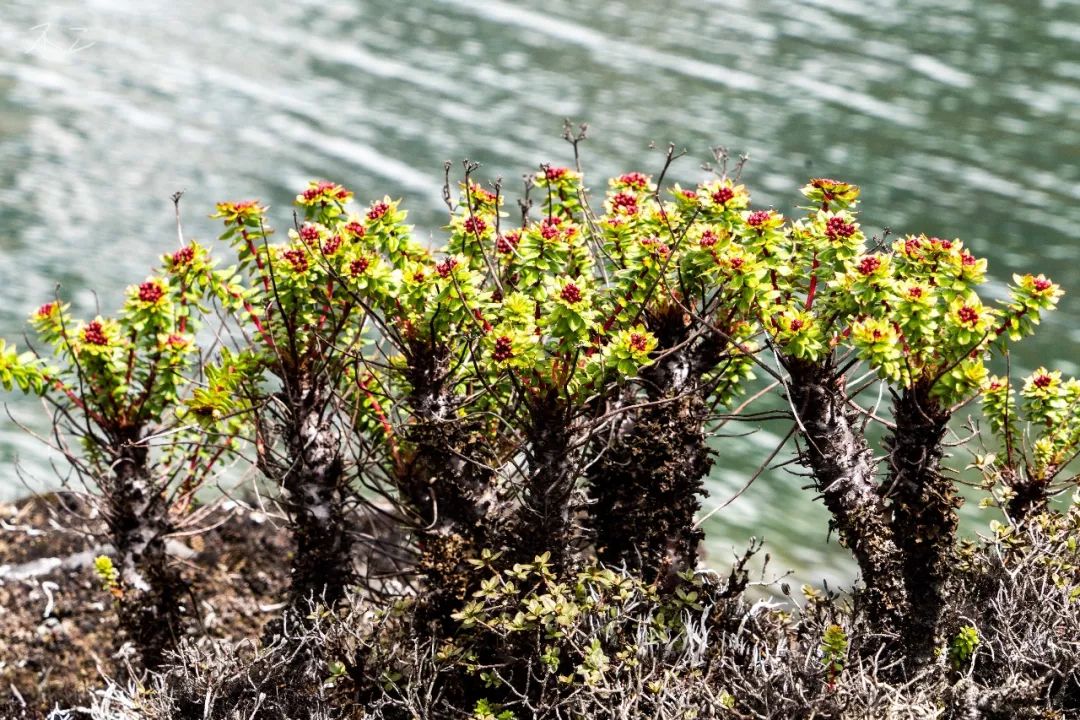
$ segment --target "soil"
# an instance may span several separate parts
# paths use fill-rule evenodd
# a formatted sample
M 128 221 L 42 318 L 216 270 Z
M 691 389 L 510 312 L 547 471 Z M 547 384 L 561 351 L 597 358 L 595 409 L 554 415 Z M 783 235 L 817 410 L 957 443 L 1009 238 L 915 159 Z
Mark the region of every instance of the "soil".
M 42 718 L 55 706 L 70 708 L 85 705 L 89 692 L 101 687 L 103 676 L 123 677 L 126 666 L 137 658 L 118 628 L 113 599 L 93 570 L 93 557 L 102 551 L 100 538 L 69 530 L 71 513 L 86 514 L 76 495 L 52 495 L 32 498 L 15 505 L 0 504 L 0 718 L 14 720 Z M 201 534 L 170 540 L 170 557 L 178 564 L 192 593 L 186 605 L 191 637 L 236 640 L 259 635 L 264 624 L 277 616 L 288 585 L 289 559 L 292 549 L 287 533 L 261 515 L 232 504 L 217 509 L 205 525 L 215 527 Z

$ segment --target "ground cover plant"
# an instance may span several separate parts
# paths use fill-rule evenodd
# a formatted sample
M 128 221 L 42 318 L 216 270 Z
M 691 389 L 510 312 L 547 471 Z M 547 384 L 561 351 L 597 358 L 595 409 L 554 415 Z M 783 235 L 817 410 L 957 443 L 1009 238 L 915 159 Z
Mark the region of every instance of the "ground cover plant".
M 859 223 L 859 187 L 823 177 L 808 182 L 796 218 L 757 206 L 722 152 L 709 179 L 690 189 L 664 182 L 677 154 L 669 148 L 657 173 L 628 172 L 591 191 L 580 167 L 540 166 L 513 206 L 501 181 L 483 185 L 470 162 L 455 182 L 447 165 L 445 245 L 432 249 L 413 238 L 403 202 L 385 196 L 357 205 L 351 189 L 317 180 L 300 190 L 292 218 L 253 200 L 219 202 L 220 245 L 181 241 L 152 277 L 132 287 L 118 315 L 77 321 L 58 299 L 35 312 L 36 353 L 0 346 L 0 383 L 45 397 L 56 412 L 56 442 L 106 520 L 96 528 L 109 548 L 93 566 L 137 660 L 109 672 L 75 716 L 186 718 L 1074 717 L 1080 712 L 1077 507 L 1049 502 L 1077 483 L 1069 469 L 1080 445 L 1080 383 L 1043 367 L 1022 380 L 1009 374 L 1009 347 L 1033 332 L 1063 291 L 1043 274 L 1015 274 L 1004 298 L 993 300 L 985 263 L 960 241 L 915 234 L 869 238 Z M 788 604 L 747 598 L 756 544 L 720 575 L 699 565 L 704 479 L 729 450 L 720 430 L 735 423 L 778 423 L 784 441 L 761 462 L 796 468 L 831 515 L 829 528 L 859 563 L 860 581 L 848 594 L 776 586 Z M 167 542 L 194 534 L 212 513 L 195 495 L 229 461 L 257 469 L 293 546 L 281 609 L 259 634 L 238 644 L 205 637 L 195 617 L 199 581 L 181 582 Z M 970 463 L 1003 519 L 978 543 L 958 538 L 958 472 Z M 953 436 L 963 415 L 983 416 L 986 430 L 959 442 Z M 567 129 L 576 159 L 585 133 Z M 971 458 L 946 457 L 961 444 Z

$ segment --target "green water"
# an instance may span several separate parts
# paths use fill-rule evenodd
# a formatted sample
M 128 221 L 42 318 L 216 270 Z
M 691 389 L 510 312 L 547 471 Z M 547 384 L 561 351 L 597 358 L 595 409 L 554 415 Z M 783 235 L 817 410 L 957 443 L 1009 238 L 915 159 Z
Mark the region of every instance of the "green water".
M 466 157 L 483 162 L 483 173 L 513 181 L 543 161 L 568 162 L 568 148 L 557 136 L 566 115 L 592 124 L 584 160 L 595 187 L 611 172 L 658 169 L 661 160 L 648 144 L 673 141 L 691 151 L 671 178 L 695 182 L 711 145 L 722 144 L 752 156 L 744 177 L 759 204 L 789 211 L 808 176 L 837 176 L 864 186 L 864 226 L 965 238 L 1001 283 L 1015 271 L 1047 271 L 1073 291 L 1039 336 L 1016 351 L 1014 365 L 1052 364 L 1073 373 L 1080 340 L 1080 273 L 1077 269 L 1080 205 L 1080 7 L 1078 0 L 737 0 L 657 2 L 585 0 L 526 3 L 492 0 L 225 3 L 206 0 L 0 0 L 0 337 L 18 337 L 26 313 L 51 295 L 57 281 L 81 311 L 114 306 L 125 284 L 142 278 L 161 251 L 175 243 L 169 195 L 184 189 L 187 232 L 205 239 L 215 232 L 207 216 L 215 199 L 256 196 L 275 205 L 283 221 L 296 188 L 311 177 L 339 179 L 364 198 L 404 195 L 420 234 L 438 236 L 443 213 L 439 199 L 442 161 Z M 824 513 L 799 488 L 801 479 L 779 472 L 764 477 L 708 523 L 711 557 L 721 563 L 751 535 L 765 535 L 781 569 L 796 568 L 803 579 L 851 577 L 844 551 L 826 543 Z M 717 441 L 721 455 L 707 507 L 731 497 L 786 427 L 768 427 L 747 439 Z M 43 451 L 5 418 L 0 432 L 0 497 L 24 493 L 10 468 L 14 455 L 42 482 L 51 477 Z M 14 415 L 38 429 L 46 425 L 33 402 L 7 396 Z

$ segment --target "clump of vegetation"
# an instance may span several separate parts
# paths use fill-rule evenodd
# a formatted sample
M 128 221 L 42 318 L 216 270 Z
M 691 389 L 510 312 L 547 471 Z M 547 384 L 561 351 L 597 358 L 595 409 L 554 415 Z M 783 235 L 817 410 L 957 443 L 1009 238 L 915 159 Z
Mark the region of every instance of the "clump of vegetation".
M 805 185 L 799 218 L 757 207 L 723 154 L 714 177 L 693 188 L 663 185 L 676 154 L 670 148 L 656 177 L 633 171 L 610 180 L 602 198 L 589 193 L 581 169 L 545 165 L 527 181 L 519 219 L 511 222 L 502 185 L 482 186 L 467 162 L 455 199 L 447 168 L 448 239 L 438 251 L 413 240 L 401 202 L 385 197 L 357 209 L 350 189 L 315 181 L 297 196 L 293 225 L 275 242 L 267 208 L 256 201 L 224 202 L 216 207 L 233 267 L 217 270 L 209 250 L 191 242 L 167 257 L 162 273 L 135 288 L 120 315 L 74 326 L 60 303 L 39 310 L 34 321 L 63 364 L 58 371 L 34 355 L 0 352 L 0 380 L 53 400 L 64 432 L 83 444 L 67 458 L 102 495 L 121 569 L 109 588 L 118 597 L 127 636 L 142 650 L 149 694 L 107 689 L 94 712 L 166 718 L 850 717 L 886 706 L 896 718 L 947 706 L 952 717 L 1011 717 L 1078 710 L 1077 643 L 1047 635 L 1057 621 L 1076 637 L 1076 549 L 1061 542 L 1076 526 L 1077 512 L 1053 510 L 1048 499 L 1075 482 L 1065 471 L 1080 445 L 1075 402 L 1080 384 L 1041 369 L 1024 382 L 1020 415 L 1007 378 L 989 374 L 1056 303 L 1062 290 L 1042 275 L 1016 275 L 1005 300 L 988 304 L 986 264 L 959 241 L 914 234 L 891 241 L 866 237 L 858 220 L 858 187 L 822 177 Z M 698 567 L 704 480 L 725 446 L 711 439 L 727 422 L 783 422 L 785 440 L 761 465 L 764 471 L 789 442 L 862 574 L 849 598 L 810 592 L 802 610 L 747 600 L 749 550 L 724 580 Z M 194 493 L 232 453 L 247 453 L 272 486 L 295 544 L 286 609 L 251 652 L 215 645 L 184 626 L 165 540 L 195 522 Z M 950 419 L 980 401 L 1005 451 L 982 451 L 975 461 L 1009 520 L 983 545 L 957 544 L 957 483 L 943 463 Z M 1024 604 L 1033 578 L 1055 579 L 1042 589 L 1058 614 L 1033 618 Z M 1031 653 L 1033 642 L 1052 642 L 1062 663 L 1047 671 Z M 200 344 L 194 322 L 210 316 L 215 340 Z M 891 398 L 891 412 L 866 406 L 867 394 Z M 567 133 L 576 153 L 583 134 Z

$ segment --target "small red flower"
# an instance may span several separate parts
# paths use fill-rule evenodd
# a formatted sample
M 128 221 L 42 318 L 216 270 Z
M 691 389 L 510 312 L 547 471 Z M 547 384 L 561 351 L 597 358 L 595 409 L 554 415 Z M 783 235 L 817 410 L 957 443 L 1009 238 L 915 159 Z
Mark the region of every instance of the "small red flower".
M 714 232 L 710 230 L 705 230 L 702 235 L 700 242 L 701 247 L 713 247 L 718 241 L 718 239 Z
M 977 262 L 976 258 L 971 254 L 965 251 L 961 256 L 961 261 L 964 266 L 975 266 Z
M 308 271 L 308 261 L 306 253 L 300 247 L 284 251 L 283 256 L 293 267 L 296 272 L 301 273 Z
M 510 337 L 504 335 L 496 339 L 494 350 L 492 356 L 495 361 L 500 362 L 507 360 L 512 356 L 512 341 Z
M 930 243 L 935 246 L 943 250 L 951 250 L 953 243 L 950 241 L 935 237 L 930 238 Z
M 979 314 L 976 309 L 966 305 L 963 305 L 957 312 L 957 316 L 962 323 L 974 325 L 979 321 Z
M 383 217 L 389 211 L 389 204 L 381 201 L 373 204 L 370 208 L 367 214 L 367 218 L 371 221 L 376 221 Z
M 188 341 L 182 336 L 175 334 L 168 335 L 165 345 L 169 347 L 174 348 L 182 348 L 188 346 Z
M 470 216 L 464 220 L 463 227 L 466 233 L 477 235 L 483 234 L 487 227 L 487 223 L 481 218 L 477 216 Z
M 540 231 L 543 238 L 549 240 L 555 237 L 559 234 L 559 220 L 555 218 L 545 218 L 542 223 Z
M 721 205 L 725 204 L 732 199 L 733 199 L 735 194 L 733 189 L 726 186 L 722 186 L 713 193 L 711 197 L 714 203 Z
M 1054 379 L 1048 374 L 1043 373 L 1033 378 L 1033 384 L 1040 389 L 1044 389 L 1050 386 Z
M 440 277 L 445 278 L 449 277 L 453 270 L 458 265 L 458 261 L 452 257 L 445 260 L 445 261 L 436 265 L 436 270 Z
M 342 243 L 342 237 L 339 235 L 334 235 L 323 244 L 322 251 L 324 255 L 333 255 L 340 247 Z
M 627 193 L 618 193 L 612 197 L 612 208 L 616 213 L 628 215 L 635 215 L 638 211 L 637 199 L 634 195 Z
M 496 241 L 496 251 L 503 254 L 511 253 L 518 245 L 520 241 L 520 233 L 513 231 L 498 237 Z
M 299 236 L 306 244 L 311 245 L 319 240 L 320 236 L 319 230 L 312 224 L 308 223 L 302 226 L 299 231 Z
M 139 285 L 138 292 L 138 296 L 140 301 L 148 303 L 155 303 L 163 297 L 164 291 L 159 283 L 152 281 L 148 281 Z
M 40 320 L 42 320 L 50 317 L 55 313 L 58 308 L 58 304 L 55 302 L 49 302 L 40 306 L 35 313 L 35 317 Z
M 639 191 L 647 189 L 649 177 L 639 172 L 630 172 L 619 177 L 618 182 L 619 184 Z
M 582 297 L 581 292 L 577 285 L 571 282 L 566 284 L 562 289 L 560 296 L 563 300 L 570 304 L 574 304 L 580 301 Z
M 923 297 L 924 291 L 922 287 L 918 286 L 914 286 L 909 289 L 908 294 L 909 298 L 914 299 L 919 299 Z
M 922 244 L 919 238 L 915 237 L 912 237 L 905 240 L 904 245 L 904 253 L 910 257 L 916 255 L 921 248 Z
M 753 212 L 749 215 L 746 222 L 750 227 L 759 228 L 769 221 L 771 219 L 772 215 L 771 211 L 762 210 Z
M 689 201 L 695 201 L 698 199 L 698 195 L 696 191 L 688 189 L 680 191 L 683 198 Z
M 358 222 L 353 221 L 346 224 L 344 230 L 354 240 L 362 238 L 366 235 L 366 229 L 364 225 Z
M 878 270 L 881 265 L 881 260 L 876 256 L 871 255 L 863 258 L 858 267 L 858 270 L 862 275 L 867 276 Z
M 744 264 L 744 259 L 741 257 L 734 257 L 730 259 L 730 265 L 733 269 L 738 270 L 742 268 Z
M 854 234 L 855 228 L 853 224 L 848 223 L 841 217 L 830 217 L 826 223 L 825 232 L 828 239 L 834 241 L 840 238 L 849 238 Z
M 1045 292 L 1049 290 L 1053 287 L 1053 283 L 1049 280 L 1044 278 L 1036 278 L 1033 283 L 1033 287 L 1036 292 Z
M 800 318 L 796 318 L 791 321 L 790 326 L 791 332 L 797 332 L 804 327 L 804 323 Z
M 350 262 L 349 269 L 350 274 L 352 277 L 356 277 L 364 273 L 371 263 L 367 258 L 361 257 Z
M 413 275 L 413 281 L 417 283 L 421 283 L 425 280 L 426 276 L 423 270 L 417 270 Z
M 101 323 L 95 320 L 87 324 L 82 333 L 83 339 L 86 343 L 97 346 L 106 346 L 109 342 Z
M 629 345 L 631 349 L 637 352 L 645 352 L 647 349 L 647 336 L 637 333 L 632 333 L 630 338 Z
M 545 168 L 545 176 L 548 181 L 556 181 L 566 176 L 569 171 L 569 168 L 563 167 L 550 167 Z
M 181 266 L 189 264 L 193 260 L 195 252 L 194 247 L 189 245 L 190 246 L 185 246 L 173 253 L 171 257 L 172 264 L 176 266 Z

